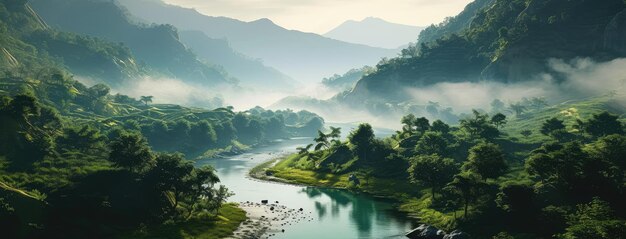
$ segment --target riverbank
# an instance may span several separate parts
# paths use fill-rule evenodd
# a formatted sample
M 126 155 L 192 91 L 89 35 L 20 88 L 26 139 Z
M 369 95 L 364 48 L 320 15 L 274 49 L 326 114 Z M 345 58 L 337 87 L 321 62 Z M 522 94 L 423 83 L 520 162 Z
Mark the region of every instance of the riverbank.
M 243 222 L 247 220 L 245 211 L 236 204 L 231 203 L 223 205 L 216 217 L 209 216 L 203 217 L 195 217 L 183 222 L 161 225 L 157 227 L 143 228 L 133 232 L 124 235 L 120 235 L 119 238 L 167 238 L 193 238 L 218 239 L 228 237 L 233 235 Z
M 325 173 L 308 170 L 298 166 L 300 157 L 296 154 L 292 154 L 279 157 L 258 165 L 248 172 L 250 177 L 260 180 L 297 185 L 342 189 L 362 192 L 377 197 L 391 199 L 396 202 L 396 209 L 401 212 L 406 213 L 420 222 L 436 226 L 443 229 L 451 230 L 455 228 L 455 215 L 460 215 L 460 211 L 450 211 L 444 212 L 432 209 L 433 201 L 428 189 L 420 187 L 410 183 L 406 180 L 377 178 L 372 176 L 366 177 L 361 176 L 361 184 L 356 186 L 348 180 L 351 174 L 359 175 L 361 172 L 352 172 L 341 174 Z
M 245 211 L 247 219 L 240 224 L 238 228 L 234 231 L 233 235 L 226 239 L 246 239 L 269 238 L 285 232 L 285 226 L 300 223 L 309 222 L 313 220 L 310 214 L 312 212 L 306 212 L 302 210 L 291 209 L 276 202 L 258 203 L 249 201 L 239 203 L 239 208 Z

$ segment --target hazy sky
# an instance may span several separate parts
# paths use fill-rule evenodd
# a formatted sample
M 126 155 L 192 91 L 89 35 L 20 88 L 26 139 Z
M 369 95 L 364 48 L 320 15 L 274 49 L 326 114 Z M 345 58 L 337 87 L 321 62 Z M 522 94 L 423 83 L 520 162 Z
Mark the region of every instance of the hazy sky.
M 347 20 L 360 20 L 370 16 L 379 17 L 391 22 L 420 26 L 425 26 L 442 21 L 445 17 L 455 15 L 461 11 L 467 3 L 473 0 L 163 0 L 169 3 L 195 9 L 207 15 L 230 17 L 246 21 L 256 20 L 260 18 L 268 18 L 286 28 L 323 34 Z

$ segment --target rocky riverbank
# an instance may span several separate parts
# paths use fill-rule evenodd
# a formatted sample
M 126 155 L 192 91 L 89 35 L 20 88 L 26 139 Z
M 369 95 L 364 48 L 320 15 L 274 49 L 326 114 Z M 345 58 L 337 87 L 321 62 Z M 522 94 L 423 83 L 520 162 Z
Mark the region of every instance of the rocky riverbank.
M 263 202 L 256 203 L 254 202 L 240 202 L 239 207 L 245 211 L 246 211 L 248 220 L 244 221 L 229 239 L 268 239 L 285 232 L 287 226 L 299 223 L 311 222 L 313 219 L 311 212 L 307 212 L 302 209 L 292 209 L 282 205 L 281 206 L 277 200 L 271 203 L 267 200 L 262 200 Z

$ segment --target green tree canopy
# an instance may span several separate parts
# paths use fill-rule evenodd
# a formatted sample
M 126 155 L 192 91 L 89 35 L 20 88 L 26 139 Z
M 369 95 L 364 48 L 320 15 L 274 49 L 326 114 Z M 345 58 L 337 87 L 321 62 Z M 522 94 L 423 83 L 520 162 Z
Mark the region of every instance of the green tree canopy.
M 144 137 L 139 134 L 126 132 L 121 135 L 109 145 L 110 152 L 109 156 L 109 160 L 117 166 L 136 172 L 140 172 L 150 167 L 154 159 L 147 142 Z
M 494 179 L 503 175 L 507 171 L 508 167 L 505 160 L 504 154 L 498 145 L 491 143 L 479 143 L 479 144 L 471 148 L 469 152 L 468 160 L 463 166 L 464 170 L 473 172 L 479 175 L 484 179 Z
M 435 154 L 431 155 L 422 155 L 411 159 L 411 163 L 408 170 L 410 182 L 417 183 L 422 183 L 431 188 L 431 193 L 434 200 L 435 196 L 435 193 L 453 179 L 458 170 L 458 168 L 452 159 L 446 158 L 445 158 Z
M 374 142 L 375 136 L 371 125 L 366 123 L 359 125 L 357 129 L 353 130 L 348 136 L 348 140 L 354 147 L 356 152 L 362 159 L 366 159 L 368 150 L 370 152 L 371 147 Z
M 415 150 L 418 154 L 425 155 L 437 154 L 438 155 L 443 155 L 447 154 L 446 150 L 448 146 L 448 143 L 441 133 L 430 131 L 426 131 L 423 135 L 418 141 Z

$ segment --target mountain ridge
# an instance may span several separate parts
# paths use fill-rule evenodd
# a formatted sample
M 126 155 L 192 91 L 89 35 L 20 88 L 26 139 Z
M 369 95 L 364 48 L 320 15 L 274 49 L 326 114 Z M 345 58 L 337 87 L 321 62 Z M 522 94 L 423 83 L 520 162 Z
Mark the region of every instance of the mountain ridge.
M 145 26 L 134 23 L 125 11 L 112 1 L 78 0 L 30 0 L 30 4 L 48 24 L 65 31 L 88 35 L 105 39 L 114 42 L 120 42 L 129 47 L 135 56 L 153 71 L 158 72 L 167 77 L 179 78 L 189 82 L 205 84 L 227 84 L 231 82 L 230 76 L 220 68 L 205 64 L 199 60 L 180 41 L 177 30 L 171 26 L 165 25 L 157 25 Z
M 588 58 L 602 62 L 626 56 L 625 42 L 619 38 L 626 31 L 615 27 L 626 21 L 623 15 L 626 5 L 622 0 L 607 0 L 595 1 L 585 0 L 567 1 L 563 0 L 531 1 L 477 0 L 469 5 L 461 14 L 433 28 L 440 32 L 429 30 L 421 34 L 426 39 L 429 34 L 433 34 L 435 40 L 422 42 L 403 50 L 402 56 L 381 62 L 377 65 L 377 71 L 361 79 L 346 99 L 351 102 L 358 102 L 364 99 L 399 102 L 411 99 L 411 95 L 402 91 L 406 88 L 427 86 L 445 82 L 452 83 L 486 81 L 507 83 L 528 81 L 543 73 L 552 73 L 558 82 L 561 73 L 553 71 L 548 65 L 548 59 L 562 59 L 567 61 L 578 58 Z M 462 27 L 450 28 L 452 23 Z
M 396 49 L 409 44 L 409 43 L 417 41 L 419 34 L 424 28 L 422 27 L 414 26 L 403 24 L 393 23 L 377 17 L 367 17 L 360 21 L 352 20 L 348 20 L 322 35 L 330 38 L 353 43 L 390 49 Z
M 275 24 L 271 24 L 269 20 L 246 22 L 225 17 L 206 16 L 193 9 L 166 4 L 161 1 L 127 0 L 117 0 L 123 5 L 134 15 L 147 21 L 164 24 L 171 24 L 182 30 L 189 30 L 202 31 L 209 37 L 219 39 L 225 38 L 229 41 L 234 49 L 250 57 L 263 59 L 264 63 L 302 82 L 315 82 L 324 77 L 339 72 L 344 72 L 358 65 L 371 65 L 382 58 L 396 55 L 398 51 L 348 43 L 331 39 L 312 33 L 308 33 L 295 30 L 288 30 Z

